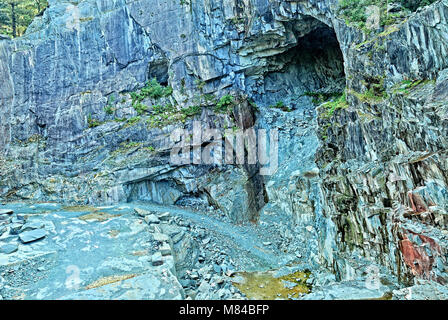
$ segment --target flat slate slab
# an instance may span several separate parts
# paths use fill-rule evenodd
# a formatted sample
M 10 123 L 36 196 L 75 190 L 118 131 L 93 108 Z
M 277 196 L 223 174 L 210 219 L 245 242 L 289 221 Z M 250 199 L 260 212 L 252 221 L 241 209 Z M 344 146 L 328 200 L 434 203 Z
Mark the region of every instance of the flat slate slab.
M 34 222 L 30 222 L 23 224 L 23 225 L 20 230 L 21 233 L 24 232 L 30 231 L 38 229 L 43 229 L 45 228 L 45 224 L 43 222 L 39 221 L 32 221 Z
M 10 254 L 17 251 L 18 249 L 18 245 L 16 244 L 10 243 L 6 243 L 8 244 L 4 244 L 0 245 L 0 253 L 9 254 Z
M 44 229 L 34 229 L 36 230 L 27 231 L 20 233 L 19 236 L 20 240 L 24 243 L 28 243 L 44 238 L 47 234 L 46 230 Z
M 13 210 L 9 209 L 0 209 L 0 215 L 5 214 L 13 214 L 14 212 Z

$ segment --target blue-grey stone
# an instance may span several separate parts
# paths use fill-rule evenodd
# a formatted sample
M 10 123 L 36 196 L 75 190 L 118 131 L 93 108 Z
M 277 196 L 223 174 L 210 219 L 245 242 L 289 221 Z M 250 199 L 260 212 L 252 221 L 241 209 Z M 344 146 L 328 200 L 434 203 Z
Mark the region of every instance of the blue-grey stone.
M 9 254 L 10 254 L 17 251 L 18 250 L 18 246 L 17 244 L 7 243 L 8 244 L 4 244 L 0 245 L 0 253 Z
M 20 240 L 24 243 L 28 243 L 31 242 L 44 238 L 47 234 L 48 233 L 44 230 L 46 229 L 37 229 L 35 230 L 27 231 L 19 234 L 19 236 Z

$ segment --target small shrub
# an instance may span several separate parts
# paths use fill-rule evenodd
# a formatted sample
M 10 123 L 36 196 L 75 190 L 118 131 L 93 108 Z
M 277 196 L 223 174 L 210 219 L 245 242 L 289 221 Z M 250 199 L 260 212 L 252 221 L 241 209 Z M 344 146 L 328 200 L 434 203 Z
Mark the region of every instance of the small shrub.
M 283 111 L 288 112 L 292 111 L 289 107 L 285 105 L 283 101 L 280 101 L 278 102 L 274 105 L 270 105 L 269 108 L 272 108 L 279 109 Z
M 105 113 L 109 115 L 110 115 L 114 114 L 115 110 L 116 109 L 109 104 L 105 106 L 104 109 Z
M 133 107 L 137 113 L 139 115 L 140 115 L 144 114 L 147 110 L 148 107 L 147 106 L 142 104 L 143 103 L 137 102 L 139 103 L 136 103 Z
M 206 84 L 205 81 L 199 80 L 201 79 L 196 79 L 194 82 L 198 89 L 202 92 L 205 85 Z
M 438 0 L 401 0 L 401 4 L 406 8 L 412 11 L 416 11 L 418 8 L 423 7 L 429 5 L 433 3 Z
M 91 114 L 89 114 L 88 117 L 88 126 L 89 128 L 93 128 L 98 126 L 102 124 L 103 123 L 96 119 L 93 119 Z
M 156 115 L 160 115 L 174 112 L 176 109 L 170 104 L 166 104 L 168 105 L 154 105 L 152 108 L 152 113 Z
M 348 104 L 346 98 L 346 93 L 344 92 L 341 96 L 337 98 L 332 101 L 325 103 L 322 106 L 326 112 L 322 113 L 321 117 L 326 118 L 331 118 L 335 111 L 339 109 L 343 109 L 348 107 Z
M 171 95 L 173 91 L 172 87 L 164 87 L 160 84 L 158 82 L 154 77 L 151 81 L 147 82 L 147 83 L 145 87 L 141 89 L 141 94 L 142 94 L 144 98 L 149 97 L 150 97 L 157 100 L 163 97 L 169 96 Z
M 340 97 L 342 94 L 341 92 L 306 92 L 302 95 L 307 96 L 308 96 L 312 98 L 312 103 L 317 106 L 329 100 L 329 99 L 336 98 Z
M 128 118 L 128 123 L 126 124 L 131 125 L 132 125 L 140 121 L 141 119 L 141 117 L 139 116 L 135 116 L 137 117 L 133 117 L 129 119 Z
M 196 115 L 200 114 L 202 110 L 200 106 L 194 105 L 196 106 L 190 106 L 186 108 L 183 108 L 179 111 L 187 117 L 195 116 Z
M 227 113 L 231 112 L 235 104 L 234 97 L 230 95 L 225 95 L 219 100 L 214 109 L 215 112 L 220 113 Z
M 144 87 L 138 92 L 132 92 L 130 93 L 132 100 L 132 105 L 142 102 L 145 98 L 149 97 L 153 99 L 157 100 L 161 98 L 170 96 L 173 92 L 173 88 L 169 86 L 167 87 L 162 86 L 154 77 L 152 80 L 148 81 Z

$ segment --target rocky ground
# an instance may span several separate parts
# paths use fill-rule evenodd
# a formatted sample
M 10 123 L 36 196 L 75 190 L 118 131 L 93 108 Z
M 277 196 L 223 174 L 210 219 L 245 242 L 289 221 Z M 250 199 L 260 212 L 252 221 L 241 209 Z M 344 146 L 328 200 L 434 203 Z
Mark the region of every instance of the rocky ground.
M 409 288 L 393 291 L 397 286 L 390 283 L 373 289 L 366 287 L 365 278 L 336 283 L 333 275 L 313 267 L 306 261 L 302 260 L 290 226 L 272 215 L 263 215 L 258 224 L 236 226 L 217 211 L 198 212 L 179 207 L 140 203 L 123 204 L 105 207 L 65 207 L 59 204 L 49 203 L 33 204 L 15 203 L 1 206 L 0 269 L 0 294 L 3 299 L 242 299 L 254 298 L 275 299 L 350 299 L 409 298 Z M 440 297 L 446 296 L 446 287 L 434 291 L 433 284 L 422 283 L 414 290 L 419 297 L 430 294 Z
M 2 289 L 1 295 L 5 299 L 119 299 L 123 298 L 146 299 L 174 299 L 178 298 L 217 299 L 245 298 L 231 283 L 237 271 L 267 270 L 285 264 L 290 257 L 282 256 L 283 261 L 278 260 L 279 254 L 275 253 L 270 242 L 259 233 L 233 226 L 224 219 L 216 219 L 216 214 L 203 215 L 179 208 L 137 204 L 129 204 L 106 207 L 66 207 L 56 204 L 44 204 L 34 205 L 14 204 L 2 209 L 1 265 Z

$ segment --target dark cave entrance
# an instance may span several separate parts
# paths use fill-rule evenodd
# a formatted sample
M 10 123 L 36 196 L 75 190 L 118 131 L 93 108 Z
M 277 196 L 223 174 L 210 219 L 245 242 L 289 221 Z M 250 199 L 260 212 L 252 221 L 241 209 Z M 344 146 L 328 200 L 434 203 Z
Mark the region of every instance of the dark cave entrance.
M 307 24 L 302 20 L 285 24 L 286 29 L 297 38 L 297 44 L 281 54 L 275 56 L 270 59 L 264 81 L 264 94 L 261 98 L 262 102 L 268 105 L 274 104 L 280 101 L 284 101 L 294 109 L 299 106 L 309 103 L 310 99 L 306 96 L 313 93 L 342 93 L 346 85 L 343 56 L 334 29 L 313 18 L 306 18 Z

